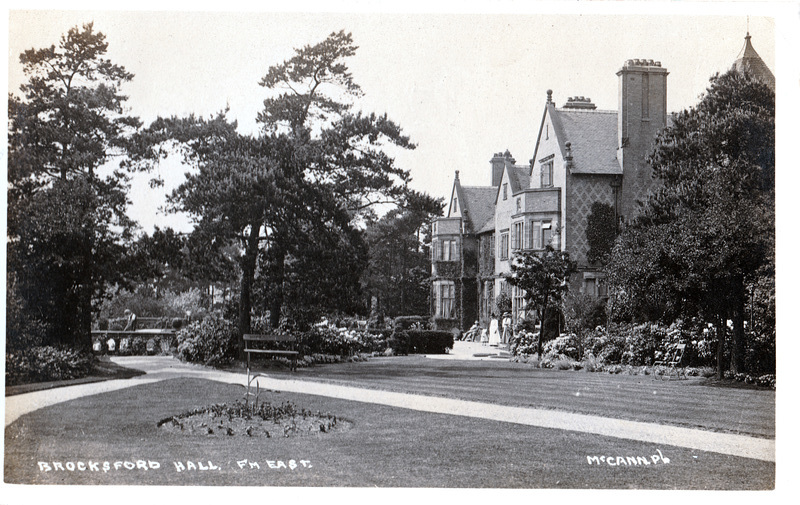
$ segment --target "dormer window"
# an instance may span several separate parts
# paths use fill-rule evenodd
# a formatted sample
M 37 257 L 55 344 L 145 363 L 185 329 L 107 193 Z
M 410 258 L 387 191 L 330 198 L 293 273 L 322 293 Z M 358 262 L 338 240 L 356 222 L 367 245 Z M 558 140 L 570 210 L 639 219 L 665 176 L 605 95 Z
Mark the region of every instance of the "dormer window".
M 459 199 L 455 198 L 453 200 L 453 212 L 456 213 L 458 212 L 458 200 Z

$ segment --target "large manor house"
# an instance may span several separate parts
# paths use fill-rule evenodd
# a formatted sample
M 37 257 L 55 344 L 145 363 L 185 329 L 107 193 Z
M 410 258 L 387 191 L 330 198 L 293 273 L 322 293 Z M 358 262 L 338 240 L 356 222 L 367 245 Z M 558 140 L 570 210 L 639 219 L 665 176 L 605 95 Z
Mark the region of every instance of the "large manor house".
M 432 246 L 431 315 L 436 327 L 468 329 L 477 319 L 484 328 L 495 310 L 496 297 L 503 291 L 512 299 L 512 316 L 515 321 L 524 316 L 523 292 L 504 281 L 515 251 L 543 251 L 548 244 L 557 250 L 567 251 L 578 267 L 569 287 L 597 297 L 605 297 L 607 292 L 601 267 L 588 261 L 587 222 L 593 203 L 599 202 L 610 205 L 619 219 L 630 220 L 654 183 L 646 158 L 653 147 L 657 134 L 670 123 L 666 100 L 668 71 L 659 61 L 635 59 L 626 61 L 618 72 L 619 100 L 617 110 L 598 110 L 588 97 L 572 97 L 558 107 L 549 89 L 532 157 L 528 164 L 519 164 L 508 151 L 495 153 L 490 162 L 490 184 L 485 186 L 464 185 L 456 171 L 449 202 L 442 217 L 432 222 Z M 751 73 L 774 89 L 775 77 L 753 48 L 747 33 L 743 50 L 733 67 Z

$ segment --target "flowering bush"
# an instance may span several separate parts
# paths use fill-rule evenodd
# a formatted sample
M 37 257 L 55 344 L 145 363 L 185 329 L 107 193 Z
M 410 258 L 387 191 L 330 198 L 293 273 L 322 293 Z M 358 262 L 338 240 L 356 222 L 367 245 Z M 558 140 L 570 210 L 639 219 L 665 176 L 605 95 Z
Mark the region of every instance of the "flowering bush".
M 358 353 L 383 353 L 387 347 L 387 338 L 385 332 L 373 333 L 352 328 L 337 327 L 327 321 L 323 321 L 301 335 L 299 349 L 303 355 L 320 354 L 342 356 L 352 356 Z
M 587 372 L 594 372 L 599 370 L 602 366 L 593 354 L 589 354 L 584 357 L 582 364 L 583 370 Z
M 655 359 L 656 350 L 661 348 L 663 342 L 669 339 L 670 330 L 657 324 L 646 323 L 638 325 L 620 328 L 620 333 L 624 336 L 627 345 L 622 357 L 622 363 L 634 365 L 639 365 L 652 364 Z
M 94 359 L 91 353 L 66 347 L 38 346 L 23 350 L 7 350 L 6 357 L 6 374 L 5 378 L 7 386 L 39 382 L 74 379 L 87 376 L 91 371 Z
M 529 332 L 524 330 L 520 330 L 511 338 L 511 352 L 513 356 L 523 356 L 536 354 L 537 350 L 537 345 L 538 333 Z
M 624 335 L 621 335 L 615 332 L 608 333 L 604 328 L 600 327 L 591 332 L 587 347 L 593 357 L 601 363 L 617 363 L 621 362 L 627 347 L 627 343 Z
M 228 363 L 236 357 L 237 349 L 236 344 L 237 330 L 233 322 L 220 318 L 210 316 L 200 321 L 195 321 L 182 329 L 177 334 L 177 357 L 183 361 L 196 362 L 214 366 Z
M 756 377 L 748 374 L 740 373 L 733 374 L 731 371 L 726 371 L 723 376 L 727 379 L 732 379 L 738 382 L 744 382 L 747 384 L 757 385 L 761 387 L 767 387 L 765 388 L 775 389 L 776 385 L 776 378 L 774 374 L 767 374 Z
M 402 330 L 407 330 L 411 329 L 416 330 L 424 330 L 429 328 L 429 318 L 422 316 L 399 316 L 394 319 L 394 328 Z
M 776 389 L 776 378 L 774 374 L 766 374 L 757 378 L 756 383 L 759 386 L 763 387 L 767 387 L 771 389 Z
M 310 330 L 302 334 L 299 343 L 299 349 L 302 355 L 313 354 L 325 354 L 341 356 L 348 356 L 353 354 L 358 351 L 360 345 L 354 333 L 344 328 L 340 329 L 332 326 L 324 325 L 319 325 L 314 327 Z
M 578 352 L 576 338 L 572 333 L 567 335 L 562 335 L 552 340 L 548 341 L 543 344 L 543 352 L 544 356 L 558 359 L 562 356 L 575 361 L 578 357 Z

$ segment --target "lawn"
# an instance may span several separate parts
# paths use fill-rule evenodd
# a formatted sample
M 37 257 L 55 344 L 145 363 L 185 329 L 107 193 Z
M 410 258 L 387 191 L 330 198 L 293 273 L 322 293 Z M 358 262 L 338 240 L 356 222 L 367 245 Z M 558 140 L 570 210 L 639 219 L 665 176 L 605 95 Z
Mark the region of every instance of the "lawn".
M 158 420 L 201 406 L 240 399 L 243 388 L 200 379 L 180 378 L 77 399 L 26 414 L 5 430 L 5 483 L 40 484 L 306 486 L 514 488 L 766 489 L 774 486 L 775 464 L 680 448 L 472 418 L 429 413 L 302 394 L 271 391 L 266 399 L 274 403 L 289 401 L 302 408 L 332 413 L 353 423 L 349 430 L 300 438 L 189 437 L 169 433 L 156 427 Z M 495 385 L 493 374 L 506 375 L 505 366 L 457 366 L 439 379 L 441 391 L 456 396 L 485 395 L 484 391 L 449 390 L 455 383 L 468 390 L 472 380 L 489 385 L 503 403 L 520 401 L 518 394 Z M 651 460 L 660 453 L 667 459 L 647 464 L 597 464 L 590 457 L 641 457 Z M 634 378 L 585 375 L 579 378 L 602 379 L 610 390 L 636 388 Z M 298 372 L 296 376 L 331 379 L 347 367 L 336 366 Z M 393 380 L 406 388 L 420 392 L 434 388 L 419 376 Z M 363 385 L 377 386 L 380 365 L 373 371 L 362 367 L 364 377 L 352 379 Z M 705 388 L 650 383 L 647 389 L 680 387 L 687 400 Z M 565 391 L 573 387 L 571 374 L 552 375 L 550 381 L 562 380 Z M 535 373 L 530 378 L 520 377 L 521 385 L 545 380 Z M 446 373 L 451 365 L 434 364 L 434 369 Z M 713 389 L 722 394 L 732 394 L 730 389 Z M 536 395 L 532 403 L 547 403 Z M 390 369 L 405 372 L 407 368 L 394 366 Z M 415 365 L 414 357 L 401 364 Z M 103 462 L 109 462 L 109 471 L 103 471 Z M 591 403 L 576 409 L 591 409 Z M 57 461 L 65 470 L 55 470 Z M 747 395 L 762 392 L 738 391 Z
M 367 362 L 316 366 L 299 370 L 293 374 L 280 370 L 271 370 L 269 374 L 282 378 L 298 378 L 352 386 L 461 399 L 514 406 L 552 409 L 646 422 L 651 422 L 768 438 L 775 438 L 775 391 L 754 388 L 730 387 L 709 379 L 693 378 L 682 380 L 662 381 L 650 375 L 620 375 L 534 368 L 528 365 L 501 360 L 474 361 L 429 359 L 419 356 L 372 358 Z

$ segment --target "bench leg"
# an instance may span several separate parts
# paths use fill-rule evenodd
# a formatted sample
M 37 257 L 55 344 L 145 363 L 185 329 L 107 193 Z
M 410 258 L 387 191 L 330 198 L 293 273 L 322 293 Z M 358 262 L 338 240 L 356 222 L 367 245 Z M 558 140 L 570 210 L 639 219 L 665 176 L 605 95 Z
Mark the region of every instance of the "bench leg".
M 250 391 L 251 377 L 250 379 L 251 374 L 250 361 L 250 354 L 248 351 L 247 356 L 247 381 L 246 398 L 245 405 L 249 404 L 250 396 L 251 395 Z

